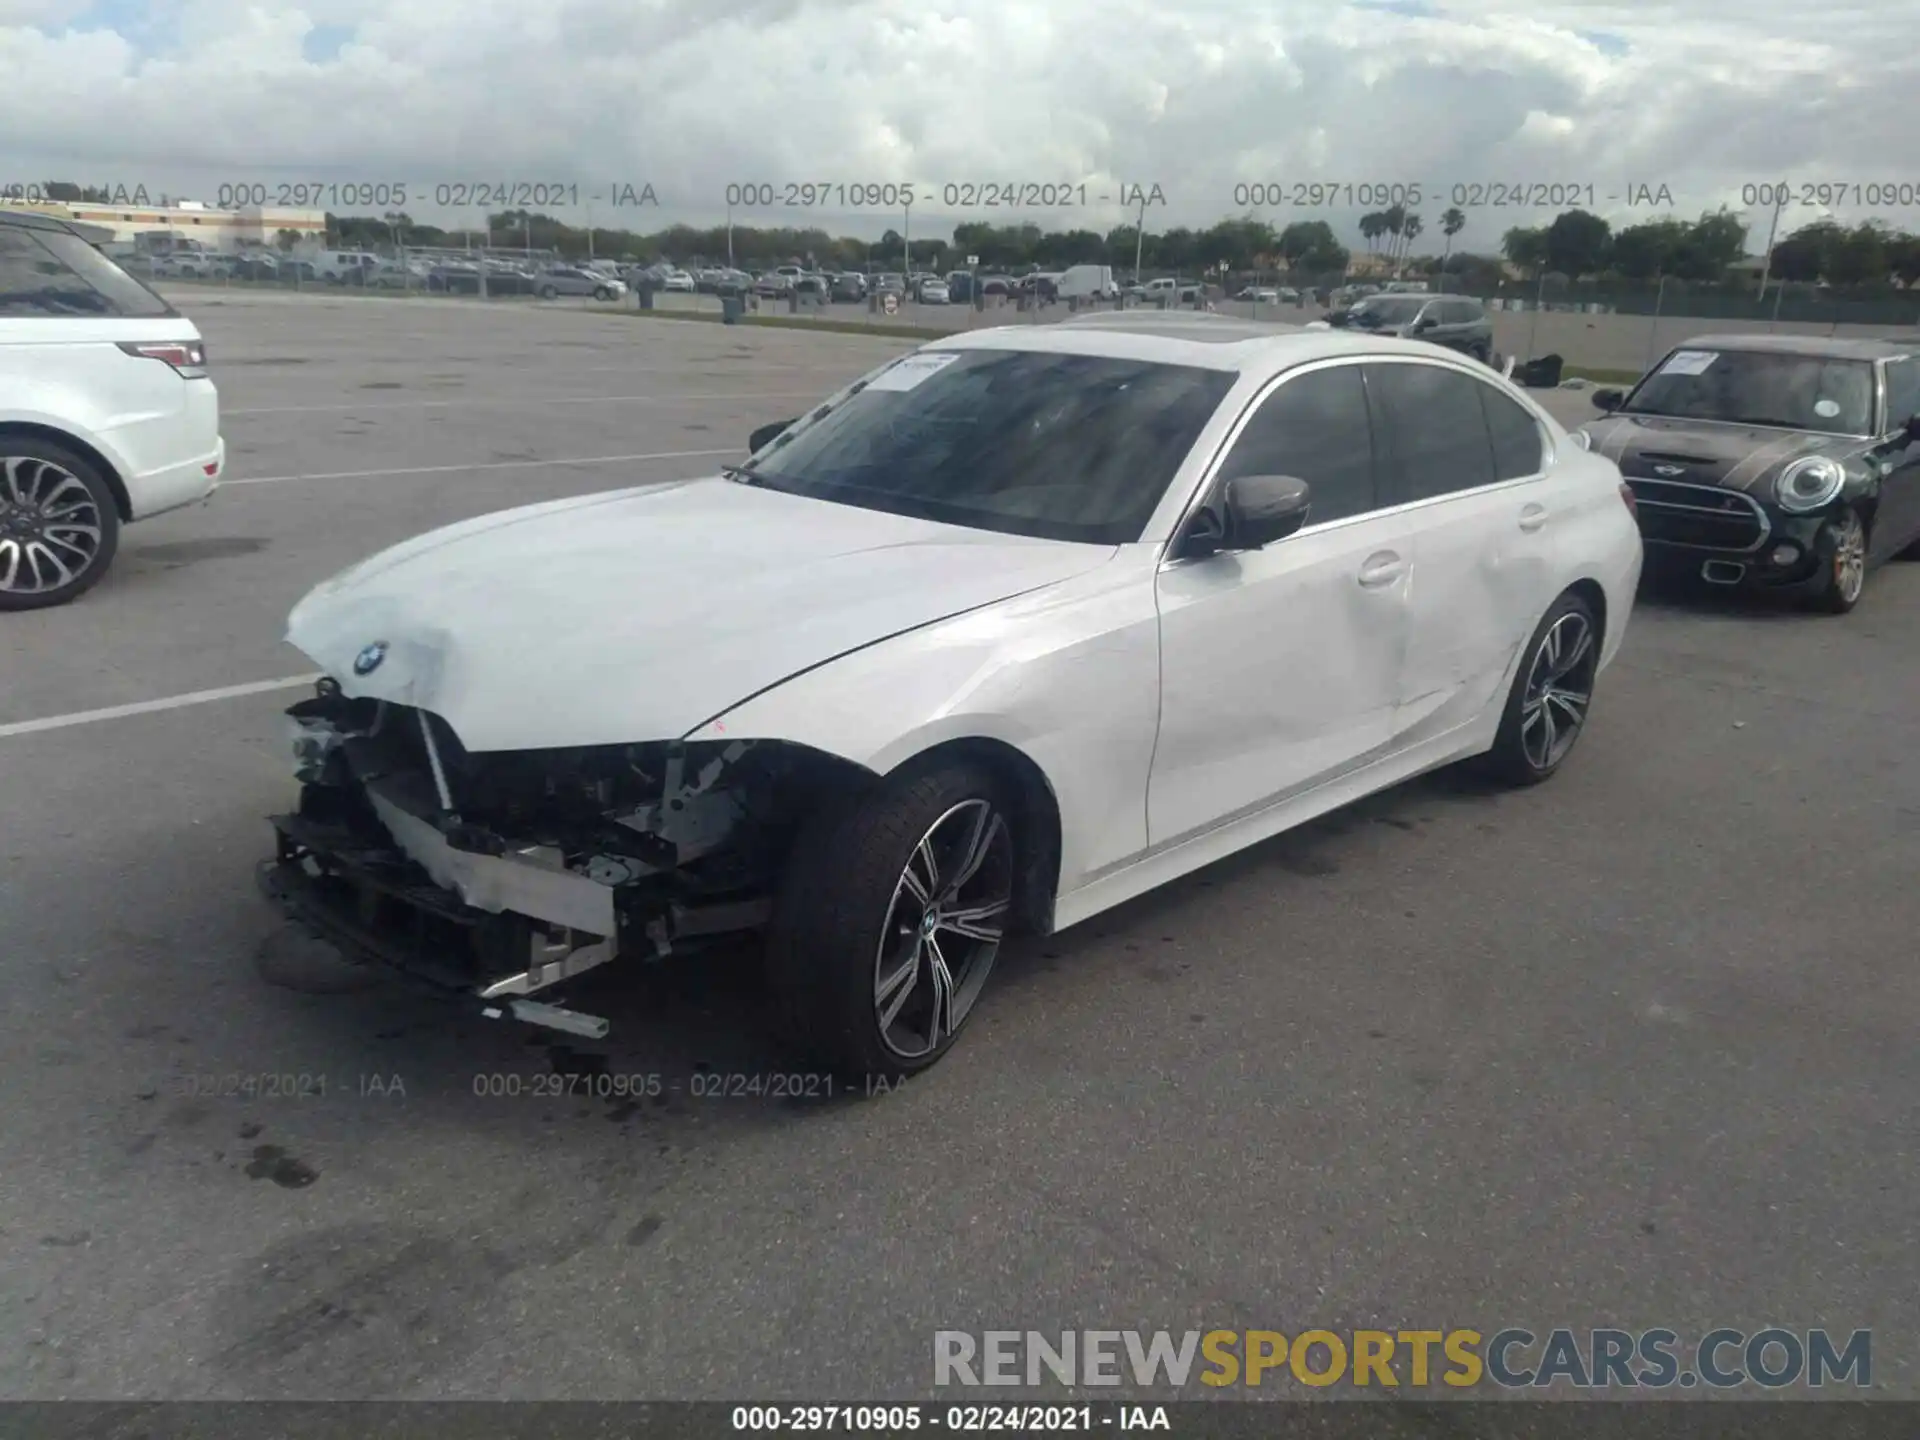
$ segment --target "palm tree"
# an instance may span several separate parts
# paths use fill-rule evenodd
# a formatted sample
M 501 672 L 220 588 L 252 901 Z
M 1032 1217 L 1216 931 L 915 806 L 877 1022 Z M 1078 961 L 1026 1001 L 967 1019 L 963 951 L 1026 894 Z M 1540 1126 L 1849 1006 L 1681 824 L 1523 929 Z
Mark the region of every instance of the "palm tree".
M 1446 268 L 1447 261 L 1450 257 L 1452 240 L 1464 227 L 1467 219 L 1458 207 L 1450 207 L 1441 215 L 1441 227 L 1446 242 L 1441 264 L 1442 273 Z
M 1376 253 L 1379 241 L 1392 229 L 1388 212 L 1372 212 L 1362 217 L 1360 228 L 1363 236 L 1368 242 L 1368 250 Z
M 1404 267 L 1413 242 L 1424 228 L 1422 218 L 1417 213 L 1406 217 L 1401 227 L 1402 245 L 1400 260 L 1400 269 Z

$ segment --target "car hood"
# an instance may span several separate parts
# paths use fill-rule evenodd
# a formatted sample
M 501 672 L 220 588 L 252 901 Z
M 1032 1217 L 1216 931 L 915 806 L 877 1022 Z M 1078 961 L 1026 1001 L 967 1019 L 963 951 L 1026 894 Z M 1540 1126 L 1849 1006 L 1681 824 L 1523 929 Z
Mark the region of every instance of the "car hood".
M 1711 485 L 1756 493 L 1768 486 L 1786 464 L 1805 456 L 1819 454 L 1842 462 L 1859 458 L 1875 446 L 1871 440 L 1744 425 L 1708 423 L 1662 417 L 1615 415 L 1585 425 L 1592 451 L 1616 462 L 1625 476 L 1687 484 Z
M 1007 536 L 777 493 L 717 477 L 548 503 L 488 515 L 426 534 L 375 555 L 310 591 L 288 617 L 287 638 L 352 695 L 378 698 L 438 713 L 470 750 L 538 749 L 676 738 L 780 681 L 877 641 L 1070 578 L 1111 559 L 1115 548 Z

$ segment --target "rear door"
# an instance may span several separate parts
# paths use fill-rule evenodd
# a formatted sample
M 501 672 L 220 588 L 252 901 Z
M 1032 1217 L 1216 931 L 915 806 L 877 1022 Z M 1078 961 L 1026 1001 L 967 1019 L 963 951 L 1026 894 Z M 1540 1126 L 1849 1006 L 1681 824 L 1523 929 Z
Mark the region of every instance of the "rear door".
M 1508 668 L 1556 593 L 1555 492 L 1546 471 L 1549 449 L 1546 431 L 1526 408 L 1462 363 L 1411 359 L 1370 361 L 1366 368 L 1368 390 L 1386 430 L 1387 484 L 1392 503 L 1403 508 L 1416 528 L 1409 639 L 1395 727 L 1400 744 L 1418 744 L 1468 724 L 1503 694 Z

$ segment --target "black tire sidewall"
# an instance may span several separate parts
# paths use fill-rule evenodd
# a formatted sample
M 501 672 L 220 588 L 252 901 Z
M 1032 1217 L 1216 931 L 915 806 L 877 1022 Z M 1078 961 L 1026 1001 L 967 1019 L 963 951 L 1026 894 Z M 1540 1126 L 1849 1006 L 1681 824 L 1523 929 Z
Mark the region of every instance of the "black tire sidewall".
M 1515 785 L 1538 784 L 1554 776 L 1579 747 L 1580 734 L 1561 757 L 1545 769 L 1534 766 L 1521 743 L 1522 714 L 1528 681 L 1547 633 L 1569 613 L 1583 614 L 1592 630 L 1596 647 L 1603 642 L 1599 622 L 1590 605 L 1574 592 L 1563 593 L 1547 611 L 1522 649 L 1519 666 L 1511 684 L 1494 745 L 1483 759 L 1493 776 Z
M 977 1001 L 954 1034 L 926 1056 L 903 1060 L 883 1044 L 872 1008 L 873 971 L 881 934 L 899 877 L 921 836 L 949 809 L 969 799 L 986 799 L 1011 824 L 1014 816 L 1003 787 L 991 771 L 974 763 L 946 762 L 904 771 L 859 798 L 830 805 L 801 829 L 782 879 L 768 931 L 766 965 L 777 1023 L 788 1046 L 807 1061 L 848 1080 L 898 1077 L 930 1069 L 958 1042 L 979 1010 Z
M 88 489 L 101 517 L 102 534 L 100 547 L 91 564 L 70 584 L 45 594 L 17 595 L 0 590 L 0 612 L 54 608 L 74 601 L 96 585 L 111 566 L 116 554 L 121 520 L 114 495 L 97 465 L 64 446 L 37 438 L 0 435 L 0 462 L 9 457 L 31 457 L 50 461 L 69 471 Z

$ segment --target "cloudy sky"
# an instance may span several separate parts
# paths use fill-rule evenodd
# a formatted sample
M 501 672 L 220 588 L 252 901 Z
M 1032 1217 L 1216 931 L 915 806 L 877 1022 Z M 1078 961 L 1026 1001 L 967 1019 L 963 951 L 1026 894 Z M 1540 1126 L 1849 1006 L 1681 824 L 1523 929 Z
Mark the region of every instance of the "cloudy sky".
M 1910 6 L 1884 0 L 1807 5 L 1781 0 L 1360 0 L 927 0 L 0 0 L 0 186 L 59 178 L 211 194 L 223 181 L 411 182 L 415 218 L 447 220 L 417 198 L 437 180 L 568 182 L 605 199 L 613 185 L 652 186 L 661 206 L 633 228 L 720 219 L 729 182 L 911 182 L 922 188 L 911 226 L 930 234 L 960 218 L 939 203 L 945 186 L 975 181 L 1088 182 L 1090 196 L 1157 184 L 1166 200 L 1148 224 L 1203 223 L 1237 211 L 1235 186 L 1254 182 L 1419 183 L 1429 237 L 1450 186 L 1478 182 L 1594 187 L 1594 207 L 1622 224 L 1650 214 L 1627 198 L 1665 185 L 1682 215 L 1742 199 L 1742 186 L 1765 180 L 1893 186 L 1879 207 L 1832 195 L 1834 211 L 1920 229 L 1919 49 Z M 1477 208 L 1459 245 L 1491 249 L 1507 226 L 1547 218 L 1515 209 Z M 812 217 L 835 231 L 874 234 L 899 217 L 827 210 Z M 1267 209 L 1274 222 L 1325 214 L 1352 244 L 1357 207 Z M 1050 221 L 1104 228 L 1122 217 L 1098 203 Z M 735 219 L 801 222 L 805 210 L 775 210 Z M 1782 229 L 1820 216 L 1795 205 Z

